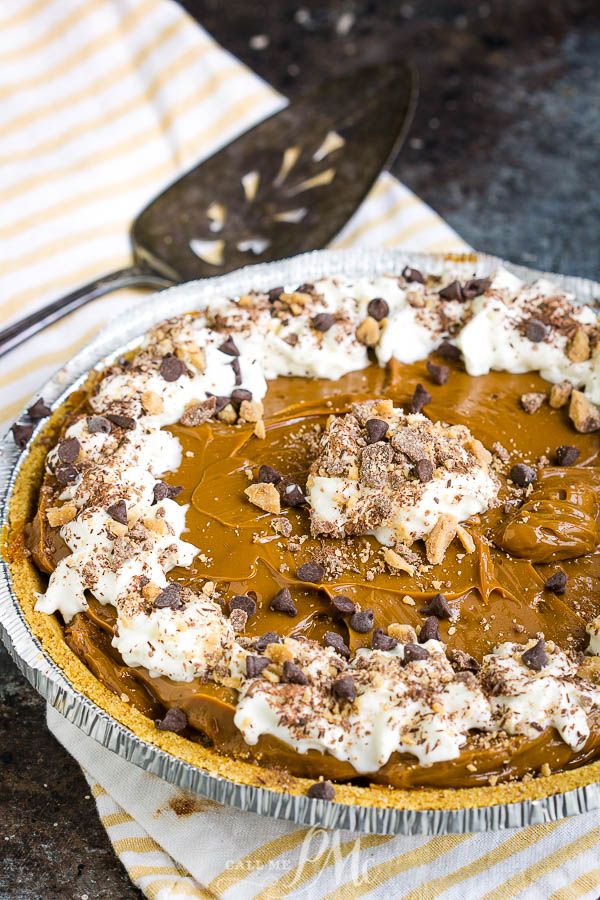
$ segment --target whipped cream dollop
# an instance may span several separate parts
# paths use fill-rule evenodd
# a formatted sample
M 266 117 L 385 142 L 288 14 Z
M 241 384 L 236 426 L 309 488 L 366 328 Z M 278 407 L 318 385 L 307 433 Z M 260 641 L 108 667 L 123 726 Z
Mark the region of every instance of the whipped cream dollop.
M 371 534 L 388 547 L 400 543 L 409 545 L 429 534 L 443 514 L 460 522 L 485 511 L 496 501 L 500 483 L 489 465 L 492 457 L 465 426 L 450 426 L 431 421 L 420 413 L 406 414 L 389 401 L 369 401 L 353 406 L 351 413 L 330 418 L 307 482 L 307 494 L 311 508 L 312 533 L 338 537 L 355 534 Z M 386 425 L 380 441 L 371 442 L 370 425 L 374 422 Z
M 543 283 L 526 287 L 506 273 L 460 283 L 452 271 L 434 279 L 409 270 L 402 276 L 385 275 L 371 279 L 334 276 L 303 285 L 231 298 L 218 296 L 196 314 L 178 316 L 151 329 L 133 358 L 116 363 L 101 376 L 90 398 L 92 412 L 76 416 L 46 460 L 56 485 L 47 518 L 70 552 L 57 565 L 35 607 L 49 614 L 59 611 L 66 622 L 85 609 L 90 595 L 118 611 L 113 643 L 127 666 L 144 666 L 152 676 L 186 682 L 198 677 L 240 689 L 235 722 L 250 745 L 263 734 L 275 735 L 302 753 L 313 748 L 351 762 L 359 772 L 375 772 L 395 752 L 410 753 L 424 765 L 457 757 L 473 731 L 533 735 L 552 725 L 573 748 L 581 747 L 589 731 L 588 716 L 598 705 L 598 693 L 574 674 L 574 663 L 556 648 L 549 650 L 549 664 L 537 673 L 522 661 L 526 646 L 504 645 L 485 658 L 481 673 L 455 671 L 440 641 L 357 652 L 351 661 L 313 641 L 288 639 L 266 647 L 269 665 L 259 677 L 248 676 L 247 659 L 254 651 L 250 639 L 236 634 L 215 593 L 178 588 L 166 577 L 175 566 L 190 567 L 198 549 L 184 539 L 186 508 L 161 478 L 181 465 L 181 443 L 166 428 L 174 423 L 195 424 L 217 415 L 223 422 L 255 422 L 257 439 L 267 382 L 282 375 L 335 379 L 368 366 L 371 352 L 383 365 L 393 357 L 406 364 L 425 357 L 448 339 L 461 349 L 470 374 L 501 368 L 513 372 L 538 370 L 551 382 L 568 379 L 597 403 L 600 399 L 597 314 Z M 349 416 L 331 418 L 309 480 L 313 530 L 320 535 L 373 534 L 384 544 L 409 543 L 432 535 L 443 515 L 458 522 L 489 508 L 496 500 L 498 485 L 486 450 L 465 427 L 450 427 L 378 402 L 355 407 Z M 308 683 L 292 684 L 282 675 L 285 661 L 301 666 Z M 366 441 L 367 421 L 373 417 L 386 421 L 386 436 Z M 350 677 L 355 695 L 345 701 L 334 685 L 342 677 Z M 600 652 L 598 621 L 589 625 L 590 653 Z

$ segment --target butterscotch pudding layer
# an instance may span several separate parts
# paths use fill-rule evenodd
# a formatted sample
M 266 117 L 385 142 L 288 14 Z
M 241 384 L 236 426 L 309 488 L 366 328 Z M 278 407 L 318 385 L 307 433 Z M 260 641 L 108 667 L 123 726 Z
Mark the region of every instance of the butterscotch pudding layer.
M 350 282 L 342 277 L 234 299 L 216 298 L 209 310 L 171 320 L 151 331 L 137 353 L 107 370 L 89 389 L 47 459 L 47 469 L 28 543 L 38 566 L 50 577 L 36 608 L 59 619 L 66 643 L 101 682 L 164 728 L 234 756 L 316 779 L 374 782 L 400 787 L 464 787 L 535 776 L 580 765 L 600 755 L 600 680 L 598 515 L 600 488 L 598 449 L 600 374 L 597 315 L 546 283 L 525 287 L 506 273 L 465 282 L 407 270 L 402 276 Z

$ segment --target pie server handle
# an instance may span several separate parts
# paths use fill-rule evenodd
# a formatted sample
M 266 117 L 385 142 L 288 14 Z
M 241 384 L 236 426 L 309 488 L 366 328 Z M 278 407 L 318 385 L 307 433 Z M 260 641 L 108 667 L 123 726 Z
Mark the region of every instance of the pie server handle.
M 132 265 L 101 277 L 56 300 L 8 326 L 0 332 L 0 357 L 4 356 L 25 341 L 62 318 L 97 298 L 116 290 L 133 287 L 151 287 L 160 289 L 172 286 L 176 282 L 146 269 L 139 265 Z

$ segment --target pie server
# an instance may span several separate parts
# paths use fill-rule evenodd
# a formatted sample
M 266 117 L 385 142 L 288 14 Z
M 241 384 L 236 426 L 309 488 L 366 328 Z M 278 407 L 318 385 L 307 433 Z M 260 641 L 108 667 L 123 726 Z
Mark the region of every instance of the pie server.
M 131 266 L 105 275 L 21 319 L 0 332 L 0 356 L 53 323 L 92 300 L 117 289 L 135 286 L 165 288 L 180 282 L 222 274 L 255 262 L 267 262 L 325 246 L 341 229 L 365 197 L 383 167 L 390 163 L 401 146 L 413 113 L 417 84 L 413 70 L 403 63 L 369 66 L 347 76 L 336 78 L 304 94 L 186 173 L 159 195 L 135 218 L 130 233 L 134 261 Z

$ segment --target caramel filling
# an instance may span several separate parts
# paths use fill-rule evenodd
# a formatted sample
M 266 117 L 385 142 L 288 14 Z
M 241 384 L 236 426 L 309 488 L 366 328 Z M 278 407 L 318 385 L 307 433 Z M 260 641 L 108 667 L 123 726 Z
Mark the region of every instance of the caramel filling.
M 419 628 L 424 620 L 420 608 L 442 591 L 456 616 L 440 623 L 441 636 L 450 649 L 462 650 L 479 660 L 501 641 L 524 641 L 540 632 L 564 649 L 577 652 L 586 649 L 585 623 L 600 614 L 598 537 L 600 473 L 597 435 L 575 434 L 564 409 L 553 409 L 546 403 L 532 416 L 518 405 L 521 394 L 548 390 L 548 385 L 535 375 L 492 374 L 474 378 L 455 366 L 446 385 L 431 385 L 424 361 L 411 365 L 374 366 L 336 381 L 282 378 L 270 383 L 265 403 L 266 438 L 258 440 L 251 426 L 231 427 L 213 420 L 195 427 L 172 426 L 183 447 L 183 463 L 166 481 L 184 488 L 177 501 L 189 505 L 185 538 L 200 549 L 190 569 L 171 571 L 169 578 L 198 589 L 207 579 L 216 583 L 223 598 L 254 592 L 258 612 L 247 623 L 245 635 L 252 637 L 270 631 L 320 640 L 325 631 L 339 631 L 352 650 L 370 645 L 371 635 L 354 632 L 333 610 L 330 598 L 340 593 L 375 611 L 375 628 L 401 622 Z M 304 486 L 327 415 L 349 411 L 352 402 L 387 397 L 407 410 L 417 382 L 428 385 L 433 398 L 425 410 L 430 419 L 465 425 L 489 450 L 501 443 L 511 457 L 504 470 L 519 462 L 537 466 L 537 480 L 525 502 L 514 502 L 514 491 L 503 474 L 500 505 L 468 524 L 476 550 L 468 555 L 457 540 L 451 544 L 442 563 L 412 577 L 400 571 L 392 574 L 381 565 L 381 547 L 373 537 L 327 540 L 311 539 L 307 507 L 284 510 L 293 530 L 288 538 L 274 530 L 271 516 L 251 505 L 243 493 L 264 463 Z M 236 693 L 213 684 L 174 682 L 165 677 L 151 678 L 144 668 L 127 668 L 110 644 L 115 613 L 94 601 L 64 630 L 68 644 L 102 682 L 152 717 L 175 705 L 187 712 L 191 739 L 209 742 L 222 752 L 289 769 L 293 774 L 347 780 L 357 776 L 350 765 L 312 751 L 302 756 L 275 739 L 262 736 L 255 747 L 248 747 L 233 724 Z M 582 751 L 575 752 L 550 729 L 535 740 L 504 735 L 473 735 L 458 759 L 423 768 L 410 756 L 396 754 L 369 780 L 401 787 L 425 785 L 462 787 L 487 782 L 489 777 L 518 778 L 547 764 L 555 771 L 581 764 L 600 754 L 600 723 L 592 722 L 591 735 Z M 50 568 L 63 552 L 51 529 L 33 529 L 33 552 L 42 568 Z M 325 583 L 310 586 L 295 577 L 299 565 L 320 558 L 329 570 Z M 290 590 L 299 614 L 295 616 L 269 610 L 270 599 L 285 586 Z M 556 446 L 574 445 L 581 451 L 576 466 L 562 467 L 553 464 Z M 561 596 L 544 589 L 545 579 L 559 568 L 568 575 L 567 591 Z

